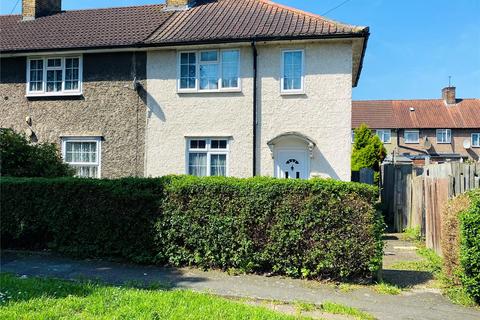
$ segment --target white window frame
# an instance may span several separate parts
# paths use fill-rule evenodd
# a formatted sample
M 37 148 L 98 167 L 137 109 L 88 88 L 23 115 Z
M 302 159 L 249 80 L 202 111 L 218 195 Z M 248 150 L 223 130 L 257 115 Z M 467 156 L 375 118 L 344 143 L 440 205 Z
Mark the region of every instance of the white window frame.
M 420 140 L 420 134 L 419 130 L 405 130 L 404 133 L 404 143 L 407 144 L 419 144 Z M 416 133 L 418 137 L 419 138 L 415 141 L 407 141 L 406 136 L 407 138 L 407 133 Z
M 392 133 L 391 129 L 378 129 L 377 131 L 376 129 L 376 134 L 384 144 L 389 144 L 391 143 L 391 139 Z M 389 137 L 388 141 L 384 141 L 384 134 L 387 133 L 388 131 Z
M 32 56 L 27 58 L 26 79 L 26 97 L 37 97 L 60 96 L 78 96 L 83 94 L 83 55 L 74 55 L 72 56 Z M 79 73 L 78 77 L 79 81 L 79 85 L 77 90 L 65 90 L 66 63 L 65 60 L 67 59 L 71 59 L 75 58 L 79 59 Z M 43 60 L 43 79 L 42 83 L 43 85 L 41 91 L 30 91 L 30 60 Z M 61 91 L 55 92 L 47 92 L 47 70 L 56 70 L 62 70 L 62 86 Z M 61 67 L 48 67 L 46 61 L 50 59 L 61 59 Z
M 241 63 L 241 50 L 238 48 L 228 48 L 224 49 L 206 49 L 198 50 L 178 51 L 177 56 L 177 93 L 205 93 L 228 92 L 242 92 L 241 79 L 241 74 L 240 76 L 241 69 L 240 65 Z M 201 64 L 218 64 L 218 89 L 200 89 L 200 57 L 202 52 L 209 52 L 212 51 L 216 51 L 219 59 L 215 62 L 204 62 Z M 230 87 L 224 88 L 222 85 L 222 77 L 223 73 L 222 66 L 223 68 L 222 59 L 222 53 L 226 51 L 237 51 L 238 53 L 237 71 L 238 77 L 238 87 Z M 196 71 L 195 88 L 180 88 L 181 74 L 181 54 L 185 53 L 195 53 L 196 63 L 195 61 Z
M 303 49 L 285 49 L 287 50 L 282 50 L 281 57 L 281 72 L 280 91 L 282 95 L 288 95 L 305 94 L 305 88 L 304 84 L 305 80 L 305 50 Z M 301 88 L 299 89 L 284 89 L 285 66 L 285 54 L 291 52 L 300 52 L 302 53 L 301 76 Z
M 77 165 L 80 166 L 97 166 L 97 178 L 101 178 L 101 146 L 102 138 L 97 136 L 87 137 L 68 136 L 68 137 L 61 137 L 62 153 L 62 157 L 65 163 L 69 164 L 73 166 Z M 67 142 L 71 142 L 75 143 L 76 142 L 82 143 L 89 142 L 96 142 L 97 161 L 94 163 L 75 162 L 75 163 L 66 162 L 66 146 Z
M 451 129 L 436 129 L 436 140 L 437 144 L 451 144 L 452 137 L 452 133 Z M 438 138 L 441 133 L 443 137 L 443 132 L 445 132 L 447 137 L 447 141 L 440 141 Z
M 210 138 L 202 137 L 190 137 L 186 139 L 186 149 L 185 174 L 189 176 L 189 163 L 190 153 L 207 153 L 207 171 L 206 175 L 207 177 L 211 176 L 211 155 L 226 155 L 226 177 L 230 176 L 229 175 L 229 167 L 230 139 L 225 137 L 208 137 Z M 211 148 L 211 144 L 212 140 L 221 140 L 226 141 L 227 145 L 226 144 L 226 149 L 215 149 Z M 193 140 L 205 140 L 206 144 L 205 148 L 190 148 L 190 142 Z
M 476 133 L 472 133 L 471 136 L 471 146 L 474 148 L 480 148 L 480 132 Z M 478 144 L 474 144 L 474 135 L 478 136 Z

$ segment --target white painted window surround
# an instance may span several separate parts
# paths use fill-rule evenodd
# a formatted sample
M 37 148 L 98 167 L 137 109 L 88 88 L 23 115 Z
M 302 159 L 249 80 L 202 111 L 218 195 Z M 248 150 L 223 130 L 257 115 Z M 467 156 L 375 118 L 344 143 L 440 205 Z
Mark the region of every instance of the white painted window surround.
M 189 138 L 187 142 L 186 173 L 190 175 L 199 176 L 228 176 L 229 141 L 228 139 L 222 138 Z
M 405 130 L 404 135 L 404 140 L 406 144 L 418 144 L 419 142 L 419 130 Z
M 447 144 L 451 143 L 451 139 L 452 135 L 451 133 L 451 129 L 437 129 L 436 132 L 436 137 L 437 143 L 442 144 Z
M 376 130 L 376 134 L 384 144 L 390 144 L 391 142 L 391 130 L 389 129 L 378 129 L 380 130 Z
M 213 49 L 211 50 L 183 51 L 178 52 L 177 63 L 177 93 L 183 93 L 212 92 L 237 92 L 241 91 L 240 69 L 240 49 Z
M 26 92 L 26 97 L 59 96 L 74 96 L 82 94 L 83 66 L 83 61 L 82 56 L 49 56 L 47 57 L 30 57 L 27 59 L 26 78 L 27 79 Z
M 303 49 L 296 49 L 294 50 L 283 50 L 282 53 L 281 81 L 281 94 L 304 94 L 304 78 L 305 53 Z
M 62 137 L 62 156 L 64 161 L 76 169 L 76 174 L 78 177 L 95 178 L 101 178 L 101 137 Z
M 480 148 L 480 133 L 472 133 L 471 138 L 471 143 L 472 147 Z

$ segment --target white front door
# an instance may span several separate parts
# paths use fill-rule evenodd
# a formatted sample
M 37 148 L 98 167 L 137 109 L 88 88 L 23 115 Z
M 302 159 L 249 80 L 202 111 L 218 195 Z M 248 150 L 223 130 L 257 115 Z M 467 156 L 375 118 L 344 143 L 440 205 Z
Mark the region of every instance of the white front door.
M 308 162 L 307 152 L 302 150 L 279 150 L 275 161 L 276 163 L 276 175 L 278 178 L 295 179 L 309 179 L 308 166 Z

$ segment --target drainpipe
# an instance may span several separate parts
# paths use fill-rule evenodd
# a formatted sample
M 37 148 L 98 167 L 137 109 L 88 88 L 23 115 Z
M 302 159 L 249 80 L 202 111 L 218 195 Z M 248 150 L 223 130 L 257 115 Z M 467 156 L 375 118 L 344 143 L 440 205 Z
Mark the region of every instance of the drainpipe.
M 256 167 L 257 155 L 256 151 L 257 147 L 257 60 L 258 54 L 256 46 L 256 41 L 252 41 L 251 45 L 253 50 L 253 176 L 256 176 L 257 172 Z

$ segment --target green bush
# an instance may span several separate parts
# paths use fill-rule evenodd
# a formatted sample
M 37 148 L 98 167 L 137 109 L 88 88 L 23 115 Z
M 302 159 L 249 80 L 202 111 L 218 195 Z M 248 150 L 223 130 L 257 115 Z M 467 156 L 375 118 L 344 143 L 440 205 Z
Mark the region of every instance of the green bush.
M 368 277 L 381 267 L 383 244 L 381 238 L 383 223 L 375 208 L 377 189 L 366 185 L 319 179 L 307 181 L 264 178 L 239 179 L 231 178 L 201 178 L 176 176 L 153 179 L 92 180 L 71 178 L 51 179 L 23 179 L 5 178 L 0 181 L 2 221 L 1 232 L 3 246 L 31 249 L 48 248 L 77 257 L 116 257 L 137 262 L 165 264 L 177 266 L 193 265 L 205 268 L 238 269 L 248 272 L 271 272 L 295 277 L 318 278 L 343 278 Z
M 462 283 L 469 295 L 478 303 L 480 303 L 480 189 L 476 189 L 476 190 L 468 194 L 471 200 L 471 204 L 468 210 L 467 210 L 460 215 L 461 244 L 460 251 L 460 261 L 463 271 L 461 278 Z
M 31 144 L 23 135 L 16 133 L 10 129 L 0 129 L 0 171 L 2 176 L 23 177 L 57 177 L 74 176 L 75 170 L 62 161 L 56 145 L 51 143 L 47 143 Z
M 371 168 L 377 172 L 379 172 L 379 166 L 386 156 L 386 150 L 378 136 L 374 134 L 370 128 L 363 123 L 359 128 L 355 129 L 355 135 L 351 162 L 352 170 L 357 171 L 363 168 Z

